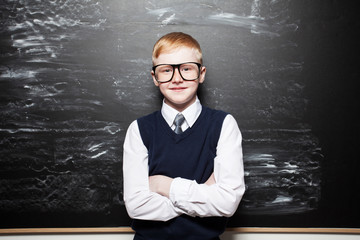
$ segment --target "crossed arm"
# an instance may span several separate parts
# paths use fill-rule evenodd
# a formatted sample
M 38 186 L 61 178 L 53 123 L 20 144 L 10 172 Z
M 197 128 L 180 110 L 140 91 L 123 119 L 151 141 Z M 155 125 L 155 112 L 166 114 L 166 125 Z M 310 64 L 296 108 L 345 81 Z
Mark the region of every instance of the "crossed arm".
M 199 184 L 191 179 L 175 178 L 173 179 L 162 175 L 148 176 L 148 159 L 147 150 L 142 142 L 136 120 L 131 124 L 127 133 L 124 144 L 123 172 L 124 182 L 124 199 L 127 211 L 130 217 L 136 219 L 166 221 L 182 214 L 205 217 L 208 216 L 231 216 L 236 210 L 245 190 L 241 142 L 242 138 L 235 119 L 229 114 L 224 121 L 217 148 L 217 155 L 214 160 L 214 171 L 205 184 Z
M 159 194 L 168 198 L 169 198 L 170 189 L 173 178 L 168 177 L 163 175 L 155 175 L 149 177 L 149 185 L 150 191 L 155 192 Z M 214 184 L 216 183 L 214 175 L 214 172 L 205 183 L 205 184 L 209 186 Z

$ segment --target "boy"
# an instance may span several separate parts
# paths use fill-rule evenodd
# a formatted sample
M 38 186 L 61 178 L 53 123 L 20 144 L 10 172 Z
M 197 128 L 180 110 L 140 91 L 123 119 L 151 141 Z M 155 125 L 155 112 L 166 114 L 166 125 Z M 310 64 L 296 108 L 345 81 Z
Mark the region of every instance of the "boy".
M 245 190 L 241 142 L 242 136 L 235 120 L 230 114 L 202 106 L 197 96 L 197 91 L 199 84 L 204 82 L 206 69 L 202 64 L 202 54 L 200 46 L 197 41 L 187 34 L 175 32 L 167 34 L 158 40 L 154 46 L 152 59 L 153 67 L 151 74 L 155 85 L 159 88 L 164 97 L 163 104 L 161 110 L 132 122 L 128 129 L 124 144 L 123 170 L 124 182 L 124 201 L 129 215 L 133 220 L 132 227 L 135 231 L 135 239 L 157 240 L 166 239 L 174 240 L 179 239 L 185 240 L 189 239 L 208 240 L 219 239 L 219 235 L 223 233 L 226 226 L 227 218 L 233 215 L 236 210 Z

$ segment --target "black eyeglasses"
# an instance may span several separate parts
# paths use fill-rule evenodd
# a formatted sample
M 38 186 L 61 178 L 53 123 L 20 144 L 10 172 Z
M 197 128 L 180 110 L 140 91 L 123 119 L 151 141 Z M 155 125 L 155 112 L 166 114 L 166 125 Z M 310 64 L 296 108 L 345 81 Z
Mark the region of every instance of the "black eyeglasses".
M 200 76 L 200 72 L 201 64 L 196 62 L 185 62 L 187 63 L 175 64 L 160 64 L 152 67 L 152 69 L 154 73 L 156 81 L 163 83 L 168 82 L 172 80 L 175 72 L 175 68 L 177 68 L 182 78 L 183 79 L 187 81 L 192 81 L 197 80 Z

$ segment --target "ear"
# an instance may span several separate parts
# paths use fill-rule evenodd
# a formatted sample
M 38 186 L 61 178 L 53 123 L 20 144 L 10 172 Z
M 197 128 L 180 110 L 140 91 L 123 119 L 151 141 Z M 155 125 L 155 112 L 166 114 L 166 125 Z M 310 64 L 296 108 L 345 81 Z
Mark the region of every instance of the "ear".
M 202 66 L 200 72 L 199 83 L 202 84 L 205 80 L 206 71 L 206 67 L 204 66 Z
M 159 83 L 157 81 L 155 77 L 155 75 L 154 71 L 151 71 L 151 73 L 153 80 L 154 84 L 158 87 L 159 87 Z

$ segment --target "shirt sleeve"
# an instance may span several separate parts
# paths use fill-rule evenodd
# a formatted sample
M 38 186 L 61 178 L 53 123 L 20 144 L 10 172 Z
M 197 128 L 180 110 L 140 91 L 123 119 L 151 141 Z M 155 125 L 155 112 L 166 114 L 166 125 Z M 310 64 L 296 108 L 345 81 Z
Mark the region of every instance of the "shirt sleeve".
M 124 199 L 126 208 L 128 213 L 131 218 L 136 219 L 149 220 L 166 221 L 185 213 L 181 210 L 176 208 L 169 199 L 156 193 L 150 191 L 149 187 L 148 162 L 148 151 L 141 138 L 137 121 L 133 121 L 130 125 L 127 131 L 124 143 L 123 162 Z
M 224 120 L 219 139 L 216 152 L 217 155 L 214 160 L 214 174 L 216 183 L 210 186 L 203 184 L 199 184 L 195 181 L 181 178 L 175 178 L 171 185 L 169 198 L 175 206 L 183 210 L 187 215 L 204 217 L 211 216 L 223 216 L 228 217 L 232 216 L 235 212 L 245 191 L 242 145 L 242 136 L 235 119 L 232 115 L 227 115 Z

